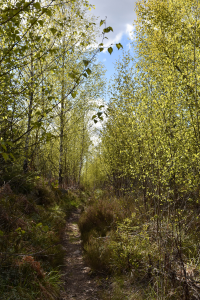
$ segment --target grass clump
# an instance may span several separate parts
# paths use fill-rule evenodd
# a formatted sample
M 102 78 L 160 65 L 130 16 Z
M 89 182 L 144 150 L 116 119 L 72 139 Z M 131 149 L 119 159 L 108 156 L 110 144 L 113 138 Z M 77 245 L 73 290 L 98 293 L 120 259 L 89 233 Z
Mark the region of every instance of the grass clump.
M 116 227 L 117 222 L 123 219 L 130 214 L 123 208 L 128 204 L 124 202 L 126 201 L 121 201 L 116 198 L 98 198 L 98 197 L 91 200 L 83 213 L 79 221 L 79 227 L 84 243 L 88 242 L 92 232 L 97 233 L 101 237 L 105 237 L 107 233 L 113 228 L 117 228 Z

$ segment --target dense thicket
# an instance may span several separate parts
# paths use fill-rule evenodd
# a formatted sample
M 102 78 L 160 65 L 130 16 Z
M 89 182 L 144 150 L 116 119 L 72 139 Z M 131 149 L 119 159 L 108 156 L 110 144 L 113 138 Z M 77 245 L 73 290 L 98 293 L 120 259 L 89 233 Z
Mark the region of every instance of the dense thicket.
M 129 269 L 139 270 L 152 280 L 151 283 L 156 290 L 154 299 L 199 299 L 199 287 L 193 276 L 193 284 L 190 280 L 188 268 L 199 269 L 199 249 L 200 237 L 198 233 L 200 208 L 199 203 L 199 124 L 200 104 L 199 71 L 200 54 L 199 49 L 200 15 L 200 6 L 198 1 L 188 0 L 183 2 L 178 0 L 172 1 L 148 0 L 138 2 L 136 6 L 137 17 L 132 44 L 134 52 L 134 61 L 130 53 L 124 53 L 123 59 L 116 64 L 116 72 L 109 89 L 110 99 L 108 106 L 108 118 L 106 124 L 102 130 L 101 141 L 98 146 L 100 150 L 96 156 L 96 160 L 99 167 L 99 186 L 109 185 L 118 197 L 128 195 L 133 198 L 135 205 L 133 215 L 120 224 L 114 236 L 110 233 L 109 237 L 110 241 L 105 242 L 102 253 L 96 240 L 87 245 L 89 253 L 92 258 L 91 250 L 98 249 L 100 257 L 105 254 L 111 257 L 110 269 L 114 272 L 118 269 L 123 268 L 115 256 L 109 252 L 111 248 L 122 257 L 126 257 Z M 174 290 L 170 297 L 169 289 L 170 280 L 174 281 Z M 136 236 L 142 236 L 139 243 Z M 106 208 L 99 207 L 100 212 Z M 154 246 L 149 246 L 148 241 Z M 183 275 L 177 275 L 179 271 Z
M 69 209 L 77 205 L 77 198 L 74 194 L 62 189 L 70 186 L 80 186 L 83 162 L 91 144 L 91 120 L 92 116 L 99 106 L 97 99 L 104 94 L 103 66 L 97 63 L 96 58 L 99 48 L 103 49 L 103 42 L 98 46 L 95 37 L 98 31 L 94 18 L 87 13 L 92 6 L 87 1 L 31 0 L 0 0 L 0 83 L 1 87 L 0 96 L 1 101 L 0 110 L 0 299 L 21 299 L 58 299 L 62 283 L 60 272 L 60 267 L 63 263 L 64 252 L 61 245 L 62 232 Z M 103 29 L 104 34 L 113 29 L 109 27 Z
M 137 5 L 137 12 L 138 16 L 135 28 L 133 45 L 136 55 L 134 64 L 130 54 L 125 53 L 123 58 L 116 66 L 116 74 L 110 87 L 110 101 L 108 107 L 109 118 L 102 132 L 101 157 L 104 161 L 104 166 L 107 170 L 108 180 L 121 192 L 125 189 L 131 190 L 137 182 L 144 195 L 144 199 L 157 199 L 166 203 L 166 199 L 176 200 L 184 197 L 183 203 L 189 199 L 195 204 L 199 186 L 199 86 L 199 38 L 198 34 L 199 28 L 199 5 L 194 1 L 187 1 L 187 5 L 183 8 L 180 1 L 167 2 L 151 0 L 146 2 L 140 1 Z
M 90 144 L 88 132 L 89 112 L 99 106 L 94 101 L 104 93 L 104 83 L 102 66 L 94 61 L 99 48 L 94 46 L 97 33 L 95 19 L 86 13 L 92 6 L 86 1 L 53 1 L 1 1 L 0 33 L 1 39 L 0 62 L 1 74 L 0 78 L 1 88 L 0 128 L 1 142 L 1 155 L 0 159 L 1 169 L 5 172 L 5 168 L 16 166 L 25 172 L 32 170 L 39 171 L 44 177 L 59 179 L 59 183 L 63 184 L 63 178 L 66 177 L 66 181 L 80 182 L 80 175 L 84 156 Z M 112 28 L 103 28 L 103 32 L 109 32 Z M 5 181 L 2 176 L 1 182 Z

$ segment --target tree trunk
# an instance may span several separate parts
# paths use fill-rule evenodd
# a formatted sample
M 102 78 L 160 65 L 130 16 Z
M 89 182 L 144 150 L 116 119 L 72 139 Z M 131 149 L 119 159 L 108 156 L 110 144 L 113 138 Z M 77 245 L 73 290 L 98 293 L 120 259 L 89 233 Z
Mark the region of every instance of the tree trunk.
M 32 52 L 31 54 L 31 62 L 30 79 L 30 100 L 28 110 L 28 117 L 27 132 L 25 144 L 25 157 L 23 165 L 23 169 L 25 173 L 28 172 L 28 168 L 29 150 L 30 134 L 31 122 L 32 118 L 33 102 L 34 97 L 33 88 L 33 78 L 34 74 L 33 69 L 33 63 Z
M 64 69 L 65 65 L 65 51 L 64 53 L 65 40 L 63 40 L 63 53 L 62 60 L 63 58 L 62 67 L 62 82 L 61 99 L 61 105 L 60 122 L 60 146 L 59 155 L 60 153 L 59 162 L 59 185 L 61 186 L 63 182 L 63 152 L 64 132 L 64 105 L 65 87 Z
M 82 146 L 80 160 L 79 174 L 78 177 L 78 186 L 80 186 L 80 179 L 81 173 L 83 162 L 84 145 L 85 135 L 85 115 L 83 118 L 83 133 L 82 142 Z

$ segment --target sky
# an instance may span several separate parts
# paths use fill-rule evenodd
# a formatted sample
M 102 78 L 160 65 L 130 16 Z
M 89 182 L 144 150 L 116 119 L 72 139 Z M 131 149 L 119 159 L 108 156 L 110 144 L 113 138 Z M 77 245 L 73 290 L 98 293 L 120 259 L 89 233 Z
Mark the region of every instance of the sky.
M 136 18 L 136 15 L 134 11 L 136 0 L 89 0 L 91 4 L 95 6 L 91 13 L 97 17 L 99 17 L 98 21 L 104 20 L 106 17 L 106 27 L 110 26 L 113 28 L 113 32 L 109 32 L 106 36 L 109 38 L 104 40 L 104 46 L 108 47 L 112 44 L 121 43 L 124 50 L 128 50 L 130 41 L 129 39 L 131 35 L 131 31 L 133 30 L 133 23 Z M 120 54 L 122 57 L 122 49 L 118 50 L 113 44 L 113 52 L 111 55 L 106 51 L 100 53 L 98 57 L 99 61 L 103 62 L 107 70 L 106 75 L 108 81 L 114 72 L 114 62 L 119 59 Z M 100 27 L 103 29 L 104 24 Z M 101 39 L 98 40 L 101 42 Z
M 96 7 L 91 12 L 94 16 L 99 17 L 98 24 L 106 18 L 106 27 L 110 26 L 113 28 L 113 32 L 109 32 L 106 36 L 109 38 L 104 40 L 104 46 L 108 47 L 112 44 L 121 43 L 124 50 L 128 50 L 130 42 L 131 32 L 134 28 L 133 23 L 136 17 L 134 10 L 136 0 L 89 0 L 90 4 L 94 5 Z M 122 49 L 118 50 L 113 44 L 113 52 L 111 55 L 106 51 L 100 52 L 98 55 L 98 60 L 102 62 L 107 70 L 106 74 L 107 82 L 111 79 L 111 77 L 114 73 L 114 62 L 119 59 L 120 55 L 122 58 Z M 93 125 L 92 141 L 96 147 L 100 141 L 99 136 L 99 131 L 102 127 L 103 123 L 107 121 L 104 116 L 104 121 Z M 102 41 L 102 37 L 98 41 L 100 44 Z M 103 29 L 104 24 L 100 27 Z M 105 99 L 106 103 L 109 99 Z M 101 99 L 98 100 L 101 101 Z

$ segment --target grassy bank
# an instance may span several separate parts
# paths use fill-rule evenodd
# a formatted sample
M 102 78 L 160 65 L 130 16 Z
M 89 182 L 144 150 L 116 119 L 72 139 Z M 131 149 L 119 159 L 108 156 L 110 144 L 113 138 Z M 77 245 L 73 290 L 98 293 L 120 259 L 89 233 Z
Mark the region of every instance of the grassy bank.
M 190 201 L 184 203 L 184 207 L 179 206 L 172 208 L 170 203 L 163 204 L 162 211 L 159 215 L 155 213 L 153 207 L 146 210 L 141 199 L 135 200 L 133 196 L 119 198 L 109 195 L 105 192 L 97 191 L 88 203 L 88 205 L 79 222 L 79 227 L 83 238 L 86 257 L 92 268 L 93 272 L 103 276 L 104 284 L 107 280 L 109 288 L 105 288 L 102 297 L 106 299 L 118 300 L 122 299 L 133 300 L 160 299 L 180 300 L 187 299 L 200 299 L 200 262 L 199 207 L 192 205 Z
M 78 205 L 77 196 L 72 192 L 59 189 L 52 185 L 50 186 L 43 180 L 32 174 L 13 177 L 2 185 L 0 189 L 0 294 L 2 300 L 14 300 L 18 299 L 23 300 L 32 300 L 57 299 L 60 290 L 62 286 L 60 268 L 63 263 L 64 251 L 61 242 L 66 217 L 72 208 Z

